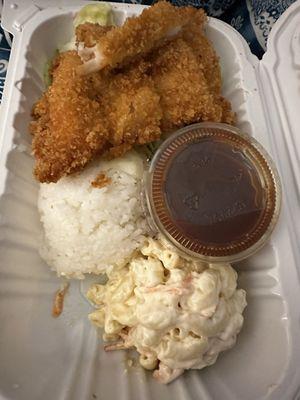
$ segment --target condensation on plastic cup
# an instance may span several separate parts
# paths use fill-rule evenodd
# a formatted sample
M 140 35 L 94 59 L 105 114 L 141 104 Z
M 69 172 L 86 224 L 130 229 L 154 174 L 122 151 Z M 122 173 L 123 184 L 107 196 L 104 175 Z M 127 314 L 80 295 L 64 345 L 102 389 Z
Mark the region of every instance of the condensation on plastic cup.
M 166 239 L 187 255 L 209 262 L 236 262 L 253 254 L 265 244 L 274 228 L 279 217 L 281 202 L 281 185 L 277 170 L 272 160 L 263 147 L 254 139 L 234 127 L 219 123 L 198 123 L 179 130 L 170 136 L 158 149 L 145 176 L 145 196 L 152 226 Z

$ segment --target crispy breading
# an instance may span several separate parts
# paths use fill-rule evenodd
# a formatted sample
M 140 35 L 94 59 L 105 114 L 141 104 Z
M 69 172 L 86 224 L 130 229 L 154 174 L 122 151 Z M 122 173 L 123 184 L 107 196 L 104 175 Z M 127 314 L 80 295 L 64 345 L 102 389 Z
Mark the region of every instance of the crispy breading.
M 182 29 L 195 21 L 199 24 L 203 25 L 206 20 L 206 16 L 203 10 L 190 7 L 176 7 L 165 1 L 162 1 L 144 10 L 138 18 L 129 18 L 125 21 L 124 25 L 113 29 L 99 39 L 96 46 L 92 48 L 83 48 L 79 53 L 85 63 L 78 68 L 79 73 L 84 74 L 94 72 L 107 66 L 114 67 L 128 63 L 135 57 L 144 55 L 156 48 L 160 46 L 166 41 L 174 37 L 180 33 Z
M 235 116 L 228 101 L 221 96 L 221 73 L 217 55 L 203 32 L 203 14 L 197 12 L 190 26 L 185 26 L 179 34 L 146 54 L 144 45 L 139 53 L 137 47 L 134 55 L 143 54 L 115 68 L 106 67 L 100 71 L 80 77 L 76 72 L 82 62 L 76 52 L 67 52 L 60 55 L 54 60 L 52 69 L 53 83 L 34 107 L 31 128 L 33 135 L 33 152 L 36 159 L 35 176 L 42 182 L 55 182 L 63 176 L 82 169 L 95 156 L 104 154 L 110 157 L 120 156 L 136 145 L 150 143 L 173 130 L 195 122 L 205 121 L 235 123 Z M 125 39 L 129 29 L 116 28 L 106 33 L 96 25 L 86 24 L 77 30 L 77 38 L 89 46 L 101 37 L 106 37 L 114 31 L 124 32 Z M 143 28 L 143 17 L 138 17 L 132 26 Z
M 109 177 L 104 173 L 99 173 L 96 177 L 91 183 L 91 185 L 95 188 L 102 188 L 112 183 L 112 179 Z
M 64 175 L 69 174 L 84 167 L 87 162 L 106 144 L 106 131 L 101 114 L 98 103 L 89 97 L 89 83 L 87 79 L 76 75 L 75 68 L 82 63 L 76 52 L 67 52 L 59 56 L 59 61 L 53 73 L 53 83 L 33 109 L 33 121 L 30 127 L 31 132 L 34 136 L 32 146 L 34 155 L 36 159 L 35 174 L 38 180 L 42 182 L 54 182 Z
M 195 21 L 187 27 L 183 29 L 182 36 L 185 41 L 191 46 L 195 54 L 197 55 L 199 64 L 202 69 L 211 93 L 216 93 L 215 102 L 222 107 L 222 115 L 221 122 L 230 124 L 234 124 L 236 120 L 236 116 L 234 112 L 232 112 L 231 105 L 228 101 L 221 96 L 221 88 L 222 84 L 221 75 L 221 70 L 218 57 L 211 43 L 205 35 L 203 30 L 203 26 Z
M 109 31 L 114 28 L 112 27 L 114 26 L 104 26 L 87 22 L 85 23 L 77 26 L 75 31 L 76 37 L 77 42 L 82 42 L 87 47 L 91 47 L 95 46 L 102 36 L 103 36 Z
M 106 117 L 109 121 L 109 141 L 112 146 L 119 146 L 123 144 L 143 144 L 156 140 L 160 137 L 161 131 L 160 127 L 162 116 L 162 111 L 160 105 L 160 97 L 155 87 L 152 77 L 146 74 L 147 63 L 141 62 L 133 64 L 128 68 L 112 75 L 110 79 L 107 79 L 107 86 L 102 95 L 103 106 Z
M 160 97 L 155 87 L 152 77 L 146 74 L 150 64 L 141 60 L 121 69 L 112 71 L 102 71 L 97 73 L 91 74 L 89 78 L 100 106 L 104 113 L 107 124 L 108 134 L 107 139 L 110 147 L 109 152 L 115 156 L 122 154 L 136 144 L 144 144 L 158 139 L 162 133 L 160 127 L 162 116 L 162 111 L 160 105 Z
M 55 318 L 59 317 L 63 311 L 64 304 L 64 300 L 65 296 L 66 295 L 70 285 L 71 284 L 67 283 L 63 285 L 62 286 L 60 289 L 56 291 L 54 298 L 52 310 L 52 316 Z
M 221 72 L 219 62 L 219 58 L 216 53 L 211 43 L 204 35 L 204 34 L 200 28 L 194 24 L 189 27 L 190 28 L 184 30 L 182 37 L 189 45 L 193 50 L 198 59 L 198 62 L 201 66 L 206 79 L 208 85 L 211 91 L 219 94 L 221 90 Z
M 232 110 L 230 102 L 228 100 L 221 96 L 219 96 L 219 101 L 222 107 L 222 117 L 221 122 L 233 125 L 236 123 L 236 115 Z
M 59 56 L 53 75 L 53 83 L 34 107 L 30 130 L 34 136 L 32 145 L 34 155 L 36 159 L 35 174 L 39 182 L 55 182 L 63 176 L 81 169 L 97 154 L 109 152 L 111 156 L 118 156 L 129 150 L 133 145 L 147 143 L 159 138 L 161 133 L 160 126 L 162 115 L 159 96 L 156 92 L 152 78 L 143 75 L 144 68 L 141 63 L 137 66 L 124 71 L 97 74 L 87 77 L 77 77 L 74 70 L 81 61 L 75 52 L 68 52 Z
M 215 94 L 210 92 L 208 83 L 205 78 L 203 69 L 200 65 L 197 56 L 189 45 L 182 38 L 177 38 L 167 45 L 159 49 L 154 55 L 152 60 L 153 66 L 153 77 L 158 92 L 161 98 L 161 104 L 163 111 L 162 127 L 165 132 L 194 122 L 203 121 L 211 121 L 220 122 L 222 118 L 222 107 L 216 100 Z

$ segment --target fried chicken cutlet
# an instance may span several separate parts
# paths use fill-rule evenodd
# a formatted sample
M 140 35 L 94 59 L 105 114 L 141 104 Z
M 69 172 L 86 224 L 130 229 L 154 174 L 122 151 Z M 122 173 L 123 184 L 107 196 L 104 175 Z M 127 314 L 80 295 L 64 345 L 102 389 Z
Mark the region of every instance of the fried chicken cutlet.
M 77 26 L 75 31 L 77 43 L 83 43 L 85 47 L 91 47 L 95 46 L 100 39 L 102 37 L 114 27 L 110 25 L 108 26 L 104 26 L 97 24 L 87 22 L 85 23 Z
M 183 126 L 192 122 L 205 121 L 221 121 L 222 117 L 222 106 L 216 101 L 216 97 L 214 93 L 210 92 L 208 84 L 205 78 L 203 69 L 199 68 L 199 63 L 197 59 L 197 55 L 189 45 L 183 39 L 178 38 L 158 50 L 152 59 L 153 69 L 152 73 L 156 88 L 161 98 L 161 105 L 163 112 L 162 129 L 167 132 Z
M 154 81 L 151 75 L 147 74 L 150 64 L 142 60 L 120 70 L 106 71 L 106 74 L 100 72 L 91 75 L 90 78 L 93 84 L 100 106 L 103 110 L 107 122 L 108 130 L 109 154 L 114 157 L 122 155 L 126 151 L 130 149 L 136 144 L 140 145 L 154 141 L 160 138 L 161 134 L 161 121 L 163 116 L 160 104 L 160 97 L 156 89 Z
M 53 83 L 42 97 L 35 105 L 32 112 L 33 120 L 30 126 L 30 130 L 33 135 L 32 149 L 36 160 L 35 175 L 40 182 L 55 182 L 61 177 L 81 169 L 105 145 L 106 132 L 98 103 L 89 97 L 90 87 L 88 79 L 83 77 L 78 79 L 75 72 L 75 68 L 82 63 L 75 51 L 63 53 L 56 61 L 53 73 Z
M 164 44 L 166 41 L 177 36 L 186 27 L 195 22 L 199 25 L 203 25 L 206 21 L 206 16 L 204 11 L 191 7 L 176 7 L 165 1 L 162 1 L 144 10 L 140 16 L 136 18 L 128 18 L 121 27 L 116 27 L 111 30 L 105 35 L 100 37 L 95 46 L 91 47 L 84 46 L 79 52 L 84 64 L 78 68 L 79 74 L 86 74 L 100 70 L 106 66 L 113 68 L 127 63 L 137 56 L 142 56 Z
M 143 75 L 144 67 L 140 64 L 122 72 L 109 72 L 92 75 L 88 77 L 77 76 L 75 70 L 81 62 L 79 56 L 74 52 L 68 52 L 58 55 L 59 59 L 54 61 L 53 83 L 33 108 L 33 120 L 30 126 L 30 130 L 33 135 L 32 147 L 36 162 L 34 174 L 40 182 L 55 182 L 63 176 L 82 169 L 88 162 L 98 154 L 107 153 L 114 157 L 119 156 L 129 150 L 136 144 L 144 144 L 158 139 L 161 134 L 160 124 L 162 116 L 160 105 L 160 98 L 155 89 L 153 79 Z
M 33 135 L 33 150 L 36 160 L 35 175 L 40 182 L 55 182 L 63 176 L 82 169 L 92 159 L 97 155 L 108 153 L 113 157 L 121 155 L 137 144 L 145 144 L 159 139 L 162 134 L 195 122 L 208 121 L 234 123 L 234 116 L 230 104 L 221 95 L 221 76 L 218 58 L 211 44 L 203 35 L 202 11 L 190 26 L 185 26 L 177 36 L 155 49 L 115 68 L 106 67 L 100 71 L 82 76 L 75 73 L 83 63 L 75 52 L 62 53 L 54 63 L 53 74 L 53 83 L 33 109 L 34 121 L 30 124 Z M 108 35 L 112 32 L 123 28 L 104 29 L 96 24 L 85 24 L 78 27 L 76 31 L 78 42 L 84 42 L 87 47 L 99 41 L 99 37 Z

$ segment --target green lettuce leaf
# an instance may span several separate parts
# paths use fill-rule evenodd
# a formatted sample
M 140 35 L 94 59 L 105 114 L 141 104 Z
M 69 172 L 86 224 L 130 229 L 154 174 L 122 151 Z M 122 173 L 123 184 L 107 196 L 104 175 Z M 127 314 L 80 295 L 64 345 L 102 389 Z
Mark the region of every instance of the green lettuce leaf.
M 108 3 L 98 3 L 96 4 L 90 4 L 83 7 L 78 13 L 74 21 L 74 26 L 75 28 L 79 25 L 83 24 L 87 22 L 92 23 L 97 23 L 104 26 L 109 25 L 114 25 L 113 17 L 112 8 Z

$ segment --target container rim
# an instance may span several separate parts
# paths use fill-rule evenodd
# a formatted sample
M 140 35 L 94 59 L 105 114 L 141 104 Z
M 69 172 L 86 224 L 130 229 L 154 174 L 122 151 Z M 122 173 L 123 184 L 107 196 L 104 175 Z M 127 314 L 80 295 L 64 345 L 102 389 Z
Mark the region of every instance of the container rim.
M 238 262 L 252 255 L 262 248 L 266 243 L 274 229 L 278 220 L 280 214 L 282 198 L 282 187 L 277 169 L 271 157 L 261 144 L 253 137 L 243 132 L 239 129 L 230 125 L 223 123 L 202 122 L 189 125 L 174 132 L 160 145 L 152 159 L 148 170 L 145 174 L 144 185 L 145 198 L 148 211 L 149 212 L 152 224 L 157 232 L 159 233 L 180 251 L 186 255 L 211 263 Z M 218 130 L 232 134 L 237 135 L 247 141 L 262 156 L 268 167 L 272 178 L 275 190 L 275 203 L 272 217 L 265 231 L 256 242 L 245 249 L 235 254 L 221 256 L 207 255 L 202 254 L 189 249 L 180 243 L 165 229 L 164 225 L 158 216 L 155 208 L 152 196 L 153 182 L 153 173 L 162 154 L 176 139 L 188 132 L 208 128 Z

